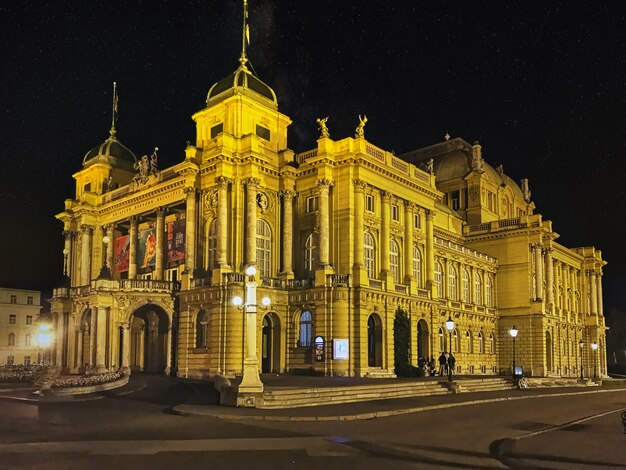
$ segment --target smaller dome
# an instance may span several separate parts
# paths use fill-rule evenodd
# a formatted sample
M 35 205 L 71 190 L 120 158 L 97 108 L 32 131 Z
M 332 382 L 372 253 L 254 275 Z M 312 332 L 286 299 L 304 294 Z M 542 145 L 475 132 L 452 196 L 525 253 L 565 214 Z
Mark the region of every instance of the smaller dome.
M 83 161 L 83 167 L 98 162 L 105 162 L 118 167 L 123 167 L 132 169 L 137 160 L 135 154 L 121 143 L 117 138 L 113 130 L 110 137 L 101 144 L 95 147 L 85 154 Z
M 277 99 L 273 90 L 266 84 L 253 75 L 245 66 L 240 66 L 234 73 L 214 84 L 210 89 L 207 96 L 207 105 L 216 103 L 223 100 L 241 90 L 249 90 L 253 92 L 255 97 L 258 96 L 270 101 L 275 106 L 277 106 Z

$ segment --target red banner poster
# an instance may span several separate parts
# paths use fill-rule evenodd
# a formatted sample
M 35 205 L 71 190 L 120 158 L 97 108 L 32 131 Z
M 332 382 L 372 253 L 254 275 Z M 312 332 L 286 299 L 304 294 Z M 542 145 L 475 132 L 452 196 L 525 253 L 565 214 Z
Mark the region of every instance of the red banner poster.
M 167 239 L 168 263 L 174 263 L 182 261 L 185 256 L 185 220 L 176 220 L 167 223 Z
M 129 235 L 125 235 L 115 238 L 114 257 L 114 263 L 115 271 L 119 273 L 123 272 L 127 272 L 129 268 Z

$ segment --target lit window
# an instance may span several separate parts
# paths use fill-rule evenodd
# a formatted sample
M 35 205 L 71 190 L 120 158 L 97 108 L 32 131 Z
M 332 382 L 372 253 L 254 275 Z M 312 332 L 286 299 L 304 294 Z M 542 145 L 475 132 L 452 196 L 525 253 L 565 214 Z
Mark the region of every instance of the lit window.
M 467 352 L 469 353 L 473 353 L 473 340 L 471 332 L 468 330 L 466 333 Z
M 490 345 L 490 350 L 491 354 L 495 354 L 496 352 L 495 337 L 494 339 L 493 333 L 490 333 L 489 339 Z
M 470 291 L 469 274 L 467 270 L 468 269 L 462 269 L 462 301 L 466 303 L 470 303 L 471 302 L 470 295 Z
M 482 305 L 482 281 L 479 273 L 476 272 L 474 276 L 474 280 L 475 294 L 474 303 L 477 305 Z
M 391 207 L 391 219 L 395 221 L 399 221 L 399 212 L 398 207 L 396 204 L 392 204 Z
M 374 199 L 372 195 L 366 194 L 365 197 L 365 206 L 366 210 L 370 212 L 374 212 Z
M 448 274 L 448 298 L 451 300 L 457 300 L 457 274 L 456 269 L 453 265 L 449 265 Z
M 17 296 L 15 295 L 11 295 L 10 298 L 10 303 L 15 304 L 17 303 Z
M 422 263 L 421 253 L 417 245 L 413 245 L 413 272 L 412 274 L 418 288 L 421 287 L 422 283 L 421 281 Z
M 375 269 L 375 250 L 374 239 L 372 235 L 367 231 L 364 235 L 364 262 L 369 278 L 376 278 Z
M 308 213 L 315 212 L 318 210 L 319 202 L 319 198 L 318 196 L 314 196 L 312 197 L 308 197 L 306 200 L 306 212 Z
M 485 346 L 484 337 L 481 331 L 478 335 L 479 347 L 479 351 L 481 354 L 485 352 Z
M 442 267 L 439 261 L 435 261 L 434 266 L 434 284 L 436 289 L 436 293 L 439 299 L 443 296 L 442 285 Z
M 453 331 L 452 335 L 453 339 L 453 352 L 459 352 L 459 337 L 456 327 Z
M 26 325 L 32 325 L 33 323 L 33 319 L 32 315 L 27 315 L 26 318 Z
M 263 220 L 258 220 L 257 225 L 257 243 L 256 258 L 258 272 L 261 277 L 266 277 L 271 275 L 271 232 L 269 224 Z
M 395 283 L 400 283 L 399 256 L 399 249 L 398 245 L 395 240 L 391 240 L 389 247 L 389 254 L 390 270 L 392 274 L 393 279 Z
M 302 313 L 300 319 L 299 347 L 310 347 L 312 343 L 312 315 L 308 310 Z
M 218 245 L 217 226 L 218 224 L 216 218 L 209 224 L 208 241 L 208 260 L 207 265 L 210 269 L 218 267 Z
M 13 333 L 9 333 L 8 338 L 8 346 L 15 346 L 15 334 Z
M 27 299 L 27 304 L 29 305 L 33 305 L 33 300 L 34 300 L 32 296 L 28 296 Z
M 318 257 L 317 251 L 318 249 L 316 241 L 316 233 L 311 233 L 307 238 L 305 243 L 304 252 L 304 267 L 307 274 L 310 275 L 314 272 L 315 268 L 315 263 Z
M 14 314 L 10 314 L 9 317 L 9 324 L 16 324 L 16 315 Z
M 202 309 L 198 314 L 196 320 L 196 348 L 207 348 L 209 341 L 209 316 L 207 312 Z
M 445 345 L 445 335 L 443 329 L 443 327 L 440 327 L 439 330 L 439 348 L 441 352 L 445 351 L 446 350 Z
M 492 283 L 491 276 L 487 275 L 485 277 L 485 303 L 487 307 L 491 307 L 493 306 L 492 299 Z

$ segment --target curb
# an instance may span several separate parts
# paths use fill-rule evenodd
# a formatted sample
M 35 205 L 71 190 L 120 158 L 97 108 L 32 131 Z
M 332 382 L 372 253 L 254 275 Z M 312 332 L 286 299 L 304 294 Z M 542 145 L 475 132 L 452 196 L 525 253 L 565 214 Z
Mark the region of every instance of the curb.
M 173 407 L 172 410 L 180 415 L 210 416 L 218 419 L 238 421 L 248 420 L 261 421 L 304 422 L 321 421 L 339 421 L 366 420 L 442 409 L 473 405 L 506 401 L 524 400 L 528 399 L 590 394 L 597 393 L 603 393 L 624 392 L 626 389 L 612 389 L 608 390 L 594 390 L 574 392 L 549 393 L 537 395 L 490 398 L 460 402 L 424 406 L 364 413 L 360 413 L 348 415 L 323 416 L 319 417 L 315 416 L 260 415 L 230 414 L 217 413 L 211 412 L 208 408 L 206 411 L 197 409 L 197 406 L 192 406 L 183 404 Z

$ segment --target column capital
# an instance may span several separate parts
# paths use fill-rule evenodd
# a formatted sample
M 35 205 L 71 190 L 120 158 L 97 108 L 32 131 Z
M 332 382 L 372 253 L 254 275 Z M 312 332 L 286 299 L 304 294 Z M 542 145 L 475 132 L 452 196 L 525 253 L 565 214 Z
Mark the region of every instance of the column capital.
M 80 229 L 81 227 L 81 231 L 85 234 L 89 234 L 93 231 L 94 227 L 90 225 L 86 224 L 81 224 Z
M 227 186 L 231 184 L 232 184 L 232 179 L 224 176 L 216 176 L 214 182 L 219 186 Z
M 131 225 L 135 225 L 136 226 L 138 222 L 139 217 L 135 215 L 131 215 L 133 216 L 128 217 L 128 220 Z
M 155 214 L 156 212 L 157 217 L 162 217 L 164 216 L 166 212 L 166 208 L 163 207 L 159 207 L 155 209 Z
M 405 200 L 404 202 L 405 208 L 412 212 L 414 211 L 417 206 L 418 205 L 411 201 Z
M 196 194 L 196 189 L 194 186 L 184 187 L 184 191 L 187 196 L 188 197 Z
M 432 221 L 434 218 L 436 214 L 436 211 L 428 209 L 427 211 L 426 209 L 426 219 Z
M 296 191 L 289 189 L 284 189 L 279 192 L 279 196 L 285 198 L 285 199 L 289 199 L 293 198 L 297 195 Z
M 259 178 L 250 177 L 243 180 L 243 184 L 251 189 L 255 189 L 259 186 L 261 182 Z
M 552 255 L 553 248 L 549 247 L 544 247 L 543 249 L 543 253 L 546 255 Z
M 356 192 L 364 192 L 368 185 L 367 185 L 366 181 L 365 181 L 361 179 L 354 179 L 353 182 L 355 189 Z
M 324 178 L 322 178 L 317 180 L 315 184 L 318 188 L 322 189 L 326 189 L 328 190 L 334 186 L 334 184 L 331 180 Z
M 384 190 L 381 190 L 380 193 L 382 198 L 384 202 L 388 203 L 391 202 L 392 197 L 392 193 L 388 191 Z

